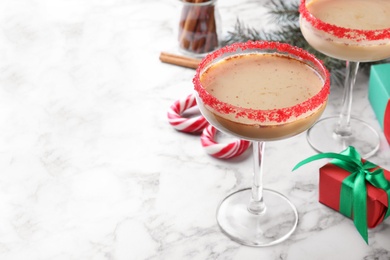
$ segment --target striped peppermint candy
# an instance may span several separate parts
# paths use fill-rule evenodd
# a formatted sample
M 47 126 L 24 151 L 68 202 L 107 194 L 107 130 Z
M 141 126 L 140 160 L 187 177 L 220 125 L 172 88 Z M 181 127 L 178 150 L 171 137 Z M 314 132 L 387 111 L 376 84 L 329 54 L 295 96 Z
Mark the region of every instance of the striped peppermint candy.
M 169 122 L 175 129 L 182 132 L 191 133 L 201 133 L 208 124 L 207 120 L 201 115 L 189 118 L 182 117 L 182 113 L 188 109 L 193 107 L 197 105 L 196 100 L 194 94 L 189 94 L 186 98 L 175 101 L 170 107 L 167 114 Z
M 208 125 L 203 131 L 201 138 L 201 143 L 206 152 L 210 155 L 217 158 L 223 159 L 227 159 L 239 156 L 240 155 L 247 150 L 251 143 L 251 142 L 244 140 L 237 140 L 233 142 L 224 144 L 218 143 L 214 140 L 217 132 L 217 129 L 211 125 Z

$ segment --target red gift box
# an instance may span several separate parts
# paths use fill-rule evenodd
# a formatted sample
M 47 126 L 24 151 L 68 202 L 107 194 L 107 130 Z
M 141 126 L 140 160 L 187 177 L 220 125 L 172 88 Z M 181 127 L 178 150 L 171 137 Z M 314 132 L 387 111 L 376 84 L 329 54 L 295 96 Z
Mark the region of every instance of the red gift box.
M 368 243 L 368 234 L 367 229 L 375 227 L 390 215 L 389 200 L 390 202 L 390 172 L 385 170 L 374 164 L 366 160 L 362 160 L 360 155 L 354 147 L 350 146 L 339 154 L 335 153 L 321 153 L 305 159 L 297 164 L 293 169 L 294 170 L 312 161 L 327 158 L 334 158 L 331 162 L 320 168 L 319 193 L 319 202 L 331 208 L 352 219 L 358 231 L 365 241 Z
M 329 163 L 320 168 L 319 185 L 319 201 L 323 204 L 337 211 L 340 209 L 340 193 L 343 180 L 351 173 L 331 163 Z M 369 228 L 373 228 L 383 221 L 388 207 L 388 202 L 387 193 L 382 189 L 375 188 L 374 186 L 367 182 L 366 181 L 367 195 L 367 225 Z M 386 179 L 390 181 L 390 171 L 383 170 Z M 352 189 L 352 187 L 344 187 L 347 188 Z

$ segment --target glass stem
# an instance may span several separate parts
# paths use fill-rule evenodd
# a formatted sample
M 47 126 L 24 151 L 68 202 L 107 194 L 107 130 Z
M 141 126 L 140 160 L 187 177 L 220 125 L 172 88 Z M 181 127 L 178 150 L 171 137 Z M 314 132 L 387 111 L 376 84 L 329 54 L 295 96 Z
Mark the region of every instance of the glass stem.
M 252 144 L 254 163 L 253 184 L 252 182 L 251 198 L 248 206 L 248 210 L 252 213 L 258 215 L 264 213 L 266 208 L 263 199 L 263 187 L 262 183 L 263 165 L 264 154 L 265 144 L 264 142 L 260 142 L 254 141 Z
M 339 118 L 339 122 L 337 127 L 335 130 L 336 135 L 343 137 L 347 137 L 352 135 L 352 131 L 350 126 L 351 110 L 352 106 L 353 88 L 354 87 L 359 66 L 359 62 L 355 62 L 347 61 L 346 64 L 346 76 L 344 86 L 344 90 L 342 104 L 342 109 Z

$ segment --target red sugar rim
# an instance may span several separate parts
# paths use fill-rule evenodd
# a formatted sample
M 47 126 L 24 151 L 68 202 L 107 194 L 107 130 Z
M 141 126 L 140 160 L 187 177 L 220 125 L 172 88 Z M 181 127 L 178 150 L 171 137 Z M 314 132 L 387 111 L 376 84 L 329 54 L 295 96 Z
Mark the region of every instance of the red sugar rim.
M 330 75 L 328 71 L 321 60 L 318 60 L 315 56 L 304 50 L 285 43 L 262 41 L 249 41 L 245 43 L 235 43 L 231 45 L 223 47 L 207 55 L 201 62 L 196 70 L 196 74 L 193 80 L 195 90 L 197 91 L 204 104 L 211 107 L 221 114 L 228 114 L 232 113 L 236 114 L 236 118 L 243 117 L 260 122 L 271 121 L 279 123 L 285 122 L 292 117 L 297 117 L 305 113 L 318 107 L 324 103 L 330 91 Z M 324 87 L 315 95 L 302 103 L 289 107 L 277 109 L 263 110 L 238 107 L 221 101 L 206 91 L 203 87 L 200 81 L 200 76 L 203 69 L 214 60 L 227 53 L 234 53 L 239 50 L 253 50 L 275 50 L 282 54 L 287 53 L 299 58 L 312 64 L 311 66 L 323 76 L 325 77 Z
M 331 24 L 324 22 L 312 15 L 309 11 L 306 6 L 306 0 L 301 0 L 301 5 L 300 3 L 299 11 L 303 18 L 307 20 L 312 26 L 319 30 L 324 31 L 335 36 L 339 38 L 344 38 L 357 41 L 368 40 L 377 40 L 390 39 L 390 28 L 385 29 L 373 30 L 349 29 L 350 28 L 341 27 Z

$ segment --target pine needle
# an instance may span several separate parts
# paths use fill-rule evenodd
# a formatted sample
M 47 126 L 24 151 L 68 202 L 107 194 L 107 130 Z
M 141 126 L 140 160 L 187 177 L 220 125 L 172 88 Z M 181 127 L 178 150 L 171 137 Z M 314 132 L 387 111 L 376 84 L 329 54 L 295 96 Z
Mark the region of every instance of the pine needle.
M 291 22 L 298 22 L 299 18 L 299 10 L 298 12 L 299 5 L 299 1 L 297 2 L 292 2 L 286 3 L 285 1 L 281 0 L 271 0 L 264 6 L 269 9 L 270 22 L 280 23 Z

